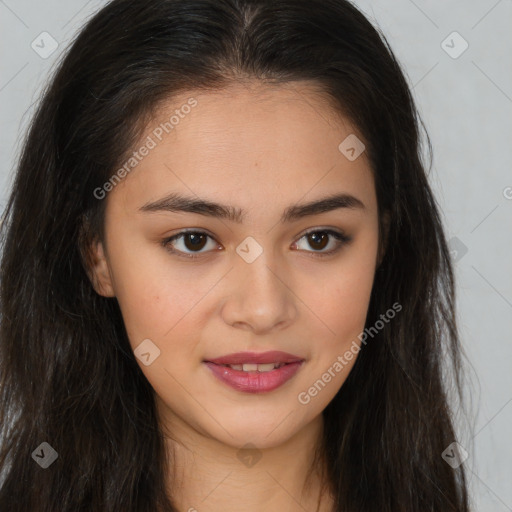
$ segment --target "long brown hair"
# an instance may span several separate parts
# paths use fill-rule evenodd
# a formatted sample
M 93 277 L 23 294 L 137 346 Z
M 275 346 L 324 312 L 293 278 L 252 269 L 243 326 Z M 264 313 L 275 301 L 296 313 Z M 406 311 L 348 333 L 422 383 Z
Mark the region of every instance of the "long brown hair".
M 84 267 L 84 218 L 91 236 L 103 237 L 104 203 L 93 192 L 110 178 L 139 137 L 144 123 L 162 101 L 183 90 L 221 88 L 241 77 L 275 83 L 314 80 L 341 113 L 351 119 L 363 135 L 375 180 L 379 211 L 391 213 L 386 253 L 375 277 L 367 321 L 370 327 L 397 301 L 403 308 L 393 321 L 367 341 L 345 383 L 325 411 L 324 454 L 338 512 L 467 512 L 470 508 L 463 465 L 452 469 L 441 454 L 456 439 L 442 373 L 449 368 L 460 394 L 460 351 L 455 315 L 454 276 L 440 217 L 421 156 L 420 121 L 405 77 L 386 40 L 349 1 L 336 0 L 112 0 L 87 23 L 70 46 L 43 95 L 25 141 L 2 229 L 0 320 L 0 476 L 0 510 L 22 512 L 122 511 L 131 512 L 176 511 L 165 487 L 166 456 L 155 410 L 153 391 L 133 357 L 117 302 L 95 294 Z M 31 455 L 45 441 L 59 454 L 51 467 L 43 469 Z

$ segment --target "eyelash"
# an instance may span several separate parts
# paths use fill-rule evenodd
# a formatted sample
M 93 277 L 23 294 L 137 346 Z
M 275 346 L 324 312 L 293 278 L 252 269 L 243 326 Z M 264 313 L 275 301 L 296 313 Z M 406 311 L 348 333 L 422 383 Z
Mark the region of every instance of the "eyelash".
M 310 251 L 315 257 L 326 257 L 337 253 L 345 244 L 349 243 L 352 239 L 351 237 L 344 234 L 344 233 L 335 231 L 330 229 L 317 229 L 305 233 L 297 240 L 299 240 L 312 234 L 322 233 L 331 236 L 337 240 L 337 247 L 326 252 Z M 191 259 L 198 259 L 208 252 L 186 253 L 172 248 L 171 243 L 172 242 L 189 234 L 204 235 L 212 239 L 214 238 L 206 232 L 191 230 L 189 231 L 183 231 L 177 234 L 167 238 L 162 241 L 163 247 L 170 252 L 184 258 Z

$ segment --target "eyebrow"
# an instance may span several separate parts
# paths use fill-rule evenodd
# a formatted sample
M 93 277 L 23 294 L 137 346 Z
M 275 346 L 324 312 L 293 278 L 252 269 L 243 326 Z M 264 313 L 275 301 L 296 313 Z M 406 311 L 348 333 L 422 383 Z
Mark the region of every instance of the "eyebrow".
M 161 199 L 146 204 L 139 209 L 143 212 L 185 212 L 198 214 L 226 220 L 237 223 L 242 223 L 247 212 L 242 209 L 231 206 L 224 205 L 199 198 L 189 197 L 174 193 L 172 193 Z M 307 203 L 291 205 L 283 211 L 280 221 L 281 223 L 292 222 L 308 216 L 312 216 L 342 208 L 354 210 L 359 209 L 364 211 L 365 207 L 362 201 L 350 194 L 341 193 L 332 195 Z

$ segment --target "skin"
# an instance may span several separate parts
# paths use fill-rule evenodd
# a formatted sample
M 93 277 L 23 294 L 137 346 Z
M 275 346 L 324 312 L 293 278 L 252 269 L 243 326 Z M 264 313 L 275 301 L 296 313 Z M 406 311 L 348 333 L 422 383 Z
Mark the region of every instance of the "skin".
M 94 264 L 91 275 L 97 293 L 118 299 L 133 350 L 146 338 L 159 348 L 160 354 L 148 367 L 136 359 L 155 392 L 158 413 L 175 464 L 169 472 L 169 486 L 179 510 L 218 511 L 259 510 L 316 511 L 322 480 L 319 466 L 304 486 L 323 427 L 322 412 L 343 384 L 355 362 L 356 356 L 306 405 L 297 400 L 347 350 L 363 330 L 379 253 L 378 211 L 373 177 L 365 154 L 350 162 L 337 147 L 348 135 L 359 133 L 312 85 L 305 82 L 274 86 L 250 82 L 234 84 L 220 91 L 187 91 L 162 105 L 141 141 L 192 96 L 199 104 L 106 196 L 105 240 L 93 244 Z M 265 352 L 278 349 L 305 358 L 305 363 L 294 377 L 273 392 L 253 394 L 235 390 L 216 379 L 202 361 L 239 351 Z M 188 212 L 143 212 L 140 208 L 173 192 L 198 197 L 247 210 L 242 224 Z M 286 207 L 319 199 L 337 192 L 353 195 L 363 203 L 365 208 L 340 208 L 282 224 L 278 221 Z M 200 257 L 194 261 L 169 252 L 161 241 L 191 227 L 211 235 L 199 248 Z M 324 228 L 345 232 L 353 239 L 329 257 L 317 256 L 337 246 L 336 238 L 328 237 L 323 247 L 303 234 Z M 264 250 L 252 263 L 245 262 L 235 250 L 250 235 Z M 249 467 L 240 459 L 250 442 L 260 460 Z M 173 242 L 174 249 L 194 254 L 194 245 L 182 238 Z M 324 493 L 319 510 L 328 511 L 333 506 L 329 493 Z

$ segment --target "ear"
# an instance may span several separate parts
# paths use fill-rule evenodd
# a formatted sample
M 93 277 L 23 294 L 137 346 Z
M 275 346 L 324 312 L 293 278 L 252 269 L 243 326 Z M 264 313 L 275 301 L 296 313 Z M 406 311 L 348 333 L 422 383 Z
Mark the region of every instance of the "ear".
M 88 274 L 95 291 L 100 295 L 107 297 L 115 297 L 115 294 L 112 277 L 108 261 L 104 247 L 104 244 L 100 241 L 95 241 L 90 249 L 89 266 Z
M 111 274 L 106 251 L 103 244 L 97 237 L 93 237 L 90 230 L 89 223 L 86 219 L 82 222 L 80 232 L 79 241 L 80 253 L 83 265 L 90 281 L 95 291 L 100 295 L 106 297 L 115 297 L 112 275 Z
M 377 261 L 377 269 L 381 264 L 387 249 L 388 243 L 388 239 L 390 224 L 390 214 L 388 210 L 382 213 L 381 226 L 382 231 L 380 234 L 379 247 Z

